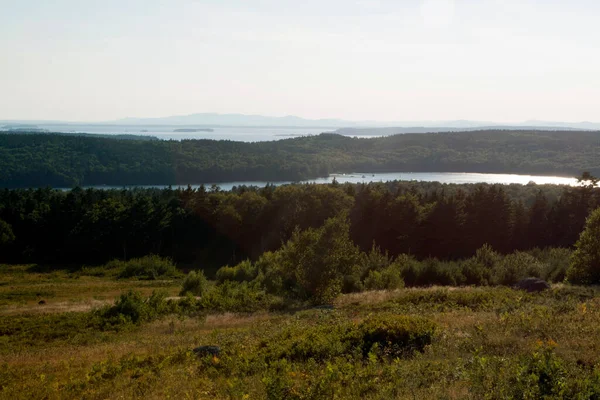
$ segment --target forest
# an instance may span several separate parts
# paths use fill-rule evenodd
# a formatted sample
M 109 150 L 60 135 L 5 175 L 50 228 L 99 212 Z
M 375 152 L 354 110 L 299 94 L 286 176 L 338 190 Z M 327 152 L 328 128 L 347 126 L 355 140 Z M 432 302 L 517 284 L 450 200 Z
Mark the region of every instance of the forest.
M 144 141 L 51 134 L 0 134 L 0 187 L 52 187 L 69 188 L 77 186 L 106 185 L 156 185 L 213 183 L 233 181 L 293 181 L 326 176 L 331 173 L 374 172 L 456 172 L 511 173 L 575 176 L 586 170 L 600 176 L 600 162 L 597 156 L 600 150 L 599 132 L 550 131 L 498 131 L 490 130 L 456 133 L 406 134 L 385 137 L 364 139 L 347 137 L 335 134 L 325 134 L 267 142 L 248 143 L 223 140 Z
M 364 252 L 374 245 L 391 256 L 409 254 L 420 259 L 435 258 L 450 260 L 470 257 L 486 243 L 501 253 L 548 247 L 573 247 L 591 210 L 600 206 L 600 195 L 592 176 L 579 187 L 547 185 L 499 185 L 479 184 L 463 185 L 417 182 L 396 182 L 361 184 L 304 184 L 258 187 L 237 186 L 231 191 L 222 191 L 218 188 L 106 190 L 77 188 L 67 191 L 49 189 L 0 189 L 0 226 L 2 230 L 2 261 L 53 264 L 100 264 L 115 258 L 126 259 L 153 254 L 171 258 L 178 263 L 197 266 L 210 271 L 227 264 L 233 265 L 247 259 L 255 261 L 265 252 L 274 251 L 291 238 L 295 230 L 318 229 L 330 218 L 341 216 L 348 221 L 350 238 Z

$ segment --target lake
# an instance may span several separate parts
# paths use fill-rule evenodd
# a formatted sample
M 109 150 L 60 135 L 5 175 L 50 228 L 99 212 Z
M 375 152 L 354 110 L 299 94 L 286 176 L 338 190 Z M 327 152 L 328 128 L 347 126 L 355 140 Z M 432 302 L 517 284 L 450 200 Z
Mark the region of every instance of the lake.
M 564 177 L 504 174 L 460 173 L 403 173 L 363 173 L 341 174 L 333 174 L 327 177 L 305 180 L 298 183 L 309 183 L 324 184 L 331 183 L 334 177 L 340 183 L 358 183 L 381 182 L 398 180 L 403 181 L 413 181 L 436 182 L 455 184 L 473 184 L 478 183 L 501 184 L 521 184 L 525 185 L 531 182 L 538 184 L 577 185 L 577 179 Z M 276 185 L 289 184 L 294 182 L 288 181 L 275 182 L 255 181 L 238 181 L 236 182 L 215 183 L 223 190 L 231 190 L 233 186 L 238 186 L 242 185 L 263 187 L 270 183 Z M 127 186 L 124 188 L 166 188 L 169 186 L 163 185 L 159 185 L 141 186 Z M 105 186 L 93 186 L 94 188 L 105 189 L 121 189 L 125 187 Z M 188 185 L 172 185 L 172 188 L 186 188 Z M 205 187 L 210 188 L 213 183 L 206 183 Z M 201 185 L 191 185 L 192 188 L 197 188 Z

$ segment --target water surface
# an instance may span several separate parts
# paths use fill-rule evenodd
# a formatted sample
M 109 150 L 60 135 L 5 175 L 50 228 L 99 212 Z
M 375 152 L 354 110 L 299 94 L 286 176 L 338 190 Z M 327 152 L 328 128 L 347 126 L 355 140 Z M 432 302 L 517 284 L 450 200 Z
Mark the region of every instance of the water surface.
M 333 174 L 327 177 L 305 180 L 298 183 L 310 183 L 323 184 L 332 183 L 333 179 L 340 183 L 361 183 L 395 181 L 413 181 L 438 182 L 452 184 L 473 184 L 478 183 L 501 184 L 536 184 L 577 185 L 577 179 L 563 177 L 508 174 L 457 173 L 424 173 L 420 172 L 408 173 L 363 173 Z M 268 182 L 264 181 L 237 181 L 235 182 L 214 183 L 220 190 L 230 190 L 235 186 L 245 185 L 263 187 L 269 184 L 279 185 L 295 183 L 291 181 Z M 157 185 L 143 186 L 132 186 L 119 187 L 111 186 L 91 186 L 95 188 L 108 189 L 137 188 L 167 188 L 167 185 Z M 171 188 L 186 188 L 188 185 L 172 185 Z M 205 183 L 205 187 L 210 189 L 212 183 Z M 189 185 L 195 189 L 201 186 L 199 185 Z

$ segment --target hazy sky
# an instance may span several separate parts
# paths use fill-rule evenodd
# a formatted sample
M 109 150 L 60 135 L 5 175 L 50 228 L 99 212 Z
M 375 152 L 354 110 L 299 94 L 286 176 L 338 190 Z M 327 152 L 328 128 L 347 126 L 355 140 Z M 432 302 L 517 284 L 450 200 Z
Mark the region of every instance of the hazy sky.
M 0 119 L 110 120 L 125 117 L 152 117 L 207 112 L 260 114 L 278 116 L 292 114 L 310 118 L 341 118 L 353 120 L 432 120 L 465 119 L 505 122 L 532 119 L 575 121 L 587 120 L 600 121 L 600 3 L 596 0 L 265 0 L 164 1 L 148 0 L 0 0 Z

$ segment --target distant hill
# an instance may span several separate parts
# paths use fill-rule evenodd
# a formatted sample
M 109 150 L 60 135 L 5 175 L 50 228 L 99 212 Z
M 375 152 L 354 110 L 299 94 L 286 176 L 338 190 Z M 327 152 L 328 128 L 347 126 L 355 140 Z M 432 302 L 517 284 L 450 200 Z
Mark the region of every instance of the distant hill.
M 77 137 L 104 138 L 119 140 L 153 141 L 161 140 L 154 136 L 144 135 L 122 134 L 95 134 L 72 132 L 53 132 L 45 129 L 37 128 L 15 128 L 17 129 L 0 130 L 0 135 L 37 135 L 41 134 Z
M 335 133 L 347 136 L 386 136 L 398 134 L 419 133 L 463 132 L 499 130 L 509 130 L 513 131 L 524 130 L 551 131 L 581 131 L 585 129 L 579 129 L 567 127 L 555 126 L 507 126 L 499 125 L 497 126 L 463 127 L 405 127 L 364 127 L 340 128 L 334 131 Z
M 0 187 L 70 187 L 76 185 L 156 185 L 254 181 L 294 181 L 327 176 L 332 173 L 374 172 L 464 172 L 578 176 L 584 171 L 600 176 L 600 132 L 588 131 L 583 132 L 486 130 L 488 131 L 396 135 L 378 138 L 360 139 L 334 134 L 324 134 L 276 141 L 247 143 L 224 140 L 187 140 L 183 141 L 139 140 L 115 140 L 96 136 L 37 134 L 0 134 Z
M 131 125 L 193 125 L 216 126 L 242 126 L 273 127 L 277 126 L 284 127 L 336 127 L 353 126 L 358 123 L 335 119 L 324 119 L 312 120 L 294 116 L 276 117 L 272 117 L 256 115 L 230 114 L 202 113 L 188 115 L 164 117 L 158 118 L 127 118 L 111 122 L 111 123 Z
M 390 121 L 376 121 L 372 120 L 354 121 L 328 118 L 324 119 L 309 119 L 291 115 L 282 117 L 276 117 L 257 115 L 206 113 L 193 113 L 195 114 L 148 118 L 136 118 L 130 117 L 114 121 L 94 122 L 41 121 L 13 120 L 0 121 L 0 126 L 5 125 L 25 127 L 30 126 L 41 125 L 50 130 L 52 125 L 79 125 L 100 126 L 119 125 L 134 126 L 139 125 L 150 126 L 171 126 L 218 127 L 312 127 L 333 130 L 344 128 L 388 128 L 395 133 L 414 133 L 495 129 L 521 130 L 525 129 L 546 130 L 566 129 L 581 130 L 600 130 L 600 123 L 584 121 L 580 122 L 557 122 L 532 120 L 511 124 L 505 124 L 488 121 L 462 120 Z M 371 134 L 369 133 L 350 133 L 354 134 Z M 340 130 L 341 135 L 347 133 Z

